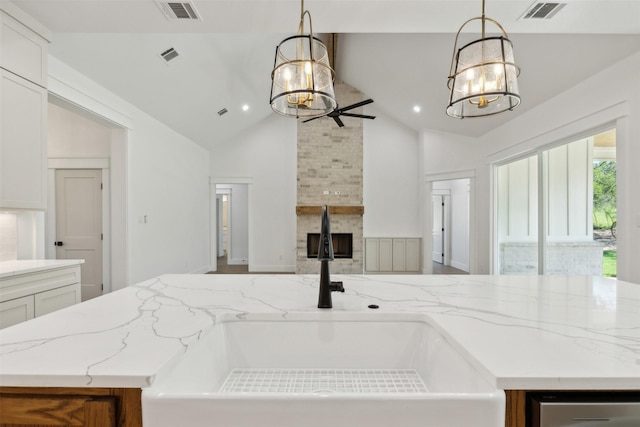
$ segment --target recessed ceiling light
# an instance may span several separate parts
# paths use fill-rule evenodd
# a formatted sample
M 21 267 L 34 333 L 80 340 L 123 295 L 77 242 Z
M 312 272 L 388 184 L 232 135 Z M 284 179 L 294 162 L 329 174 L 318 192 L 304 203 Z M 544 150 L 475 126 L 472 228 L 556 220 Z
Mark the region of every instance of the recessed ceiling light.
M 415 105 L 413 108 L 413 110 L 415 113 L 419 113 L 421 111 L 421 107 L 419 105 Z
M 249 109 L 249 105 L 245 104 L 242 106 L 242 110 L 244 111 L 248 111 Z

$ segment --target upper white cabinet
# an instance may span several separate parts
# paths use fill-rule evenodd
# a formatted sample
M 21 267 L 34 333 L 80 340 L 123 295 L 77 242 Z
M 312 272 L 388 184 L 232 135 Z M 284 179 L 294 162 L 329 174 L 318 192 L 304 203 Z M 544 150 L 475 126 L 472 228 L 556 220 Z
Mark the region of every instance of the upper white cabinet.
M 47 41 L 36 33 L 3 11 L 0 11 L 0 130 L 0 208 L 46 210 L 46 163 L 47 77 Z
M 0 22 L 1 26 L 0 37 L 2 48 L 0 51 L 0 64 L 2 64 L 2 68 L 22 77 L 40 86 L 47 87 L 47 60 L 48 42 L 36 33 L 4 12 L 1 12 Z

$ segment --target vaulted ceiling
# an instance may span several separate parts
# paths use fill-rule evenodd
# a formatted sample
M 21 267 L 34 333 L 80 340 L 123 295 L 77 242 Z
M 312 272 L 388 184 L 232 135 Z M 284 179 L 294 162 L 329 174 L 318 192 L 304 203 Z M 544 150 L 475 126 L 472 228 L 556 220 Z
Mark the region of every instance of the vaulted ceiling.
M 314 33 L 339 33 L 335 66 L 338 78 L 357 88 L 376 101 L 364 111 L 389 116 L 417 132 L 426 128 L 476 137 L 531 109 L 553 96 L 640 49 L 640 0 L 566 0 L 566 6 L 550 19 L 521 19 L 525 12 L 535 3 L 530 0 L 487 0 L 486 14 L 501 23 L 513 41 L 516 61 L 522 70 L 519 84 L 523 103 L 516 110 L 488 118 L 459 120 L 447 117 L 444 111 L 448 100 L 446 84 L 456 30 L 468 19 L 481 14 L 481 0 L 307 0 L 304 7 L 311 12 Z M 15 4 L 49 28 L 55 34 L 50 49 L 51 54 L 136 106 L 207 148 L 232 141 L 235 136 L 273 114 L 268 103 L 275 46 L 286 36 L 297 31 L 301 2 L 288 0 L 191 0 L 200 20 L 168 20 L 155 0 L 14 0 Z M 159 55 L 172 47 L 180 56 L 167 63 Z M 229 112 L 221 116 L 216 113 L 224 107 Z M 419 113 L 412 111 L 415 105 L 422 107 Z

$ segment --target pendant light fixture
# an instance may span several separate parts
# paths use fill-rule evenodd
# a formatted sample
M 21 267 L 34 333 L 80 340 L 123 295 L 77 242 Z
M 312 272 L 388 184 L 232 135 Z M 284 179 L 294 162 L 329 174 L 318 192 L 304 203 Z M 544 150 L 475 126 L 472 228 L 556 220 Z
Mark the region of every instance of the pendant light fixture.
M 333 84 L 335 76 L 334 71 L 330 66 L 328 53 L 325 44 L 313 35 L 311 17 L 310 12 L 304 9 L 304 0 L 301 0 L 301 10 L 300 21 L 297 34 L 286 38 L 277 46 L 272 74 L 272 84 L 270 98 L 271 107 L 276 112 L 285 116 L 309 118 L 323 116 L 333 111 L 337 106 Z M 309 19 L 309 33 L 304 35 L 304 25 L 305 17 Z
M 459 29 L 455 40 L 448 82 L 450 93 L 449 103 L 446 111 L 449 116 L 457 118 L 490 116 L 508 110 L 512 110 L 520 104 L 520 99 L 517 78 L 521 70 L 514 64 L 513 47 L 503 27 L 495 20 L 485 17 L 485 1 L 482 0 L 482 16 L 469 19 Z M 481 38 L 458 48 L 458 39 L 464 27 L 471 22 L 480 19 L 482 28 Z M 502 34 L 498 36 L 486 37 L 485 28 L 487 22 L 495 24 Z

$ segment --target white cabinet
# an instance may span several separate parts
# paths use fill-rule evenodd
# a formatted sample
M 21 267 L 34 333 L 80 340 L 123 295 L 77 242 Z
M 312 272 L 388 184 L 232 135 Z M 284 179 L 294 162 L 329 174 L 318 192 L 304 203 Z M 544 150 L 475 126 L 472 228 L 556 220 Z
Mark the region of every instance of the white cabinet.
M 0 79 L 0 208 L 46 210 L 46 129 L 47 123 L 46 54 L 47 42 L 32 31 L 0 10 Z
M 365 238 L 365 272 L 396 272 L 401 273 L 412 272 L 410 273 L 420 272 L 421 268 L 421 238 Z
M 35 32 L 25 26 L 3 11 L 0 11 L 0 41 L 2 48 L 0 51 L 0 64 L 2 68 L 22 77 L 23 78 L 43 87 L 47 87 L 47 58 L 48 42 Z
M 15 75 L 5 70 L 0 70 L 0 127 L 1 148 L 0 153 L 0 207 L 4 208 L 45 210 L 46 206 L 46 146 L 45 142 L 47 103 L 47 90 Z
M 21 298 L 18 298 L 0 303 L 0 329 L 17 324 L 30 319 L 34 318 L 34 298 L 32 294 Z
M 0 329 L 36 317 L 79 303 L 81 298 L 80 264 L 73 265 L 20 274 L 16 274 L 0 278 Z
M 81 301 L 81 292 L 80 287 L 75 284 L 70 285 L 35 294 L 34 297 L 35 313 L 35 317 L 41 316 L 49 313 L 75 304 Z

